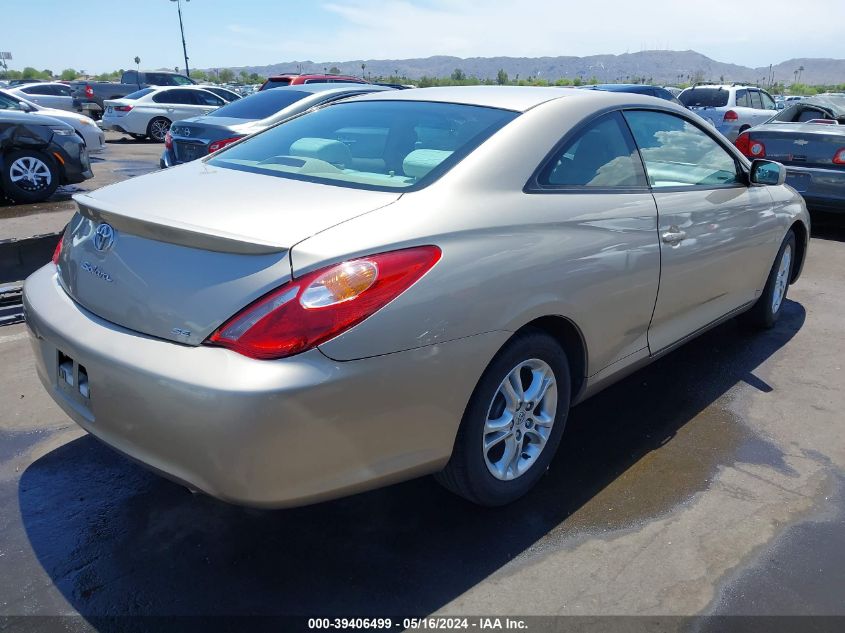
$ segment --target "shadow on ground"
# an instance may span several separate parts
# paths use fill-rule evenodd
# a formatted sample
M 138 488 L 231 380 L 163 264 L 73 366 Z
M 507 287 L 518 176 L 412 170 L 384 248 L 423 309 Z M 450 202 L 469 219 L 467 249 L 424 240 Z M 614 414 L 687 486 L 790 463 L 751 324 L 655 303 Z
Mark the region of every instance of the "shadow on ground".
M 52 581 L 73 607 L 100 630 L 121 630 L 98 617 L 115 615 L 236 614 L 350 616 L 429 614 L 448 603 L 525 551 L 558 546 L 565 537 L 634 527 L 668 512 L 709 486 L 719 467 L 737 461 L 765 463 L 789 473 L 777 448 L 751 433 L 728 411 L 726 393 L 740 382 L 766 393 L 773 389 L 752 374 L 756 368 L 790 341 L 805 321 L 804 307 L 790 300 L 776 329 L 751 335 L 731 321 L 574 409 L 551 471 L 528 497 L 503 509 L 476 508 L 444 491 L 429 477 L 341 500 L 293 510 L 261 511 L 237 508 L 189 493 L 125 460 L 89 436 L 70 442 L 35 461 L 22 475 L 19 487 L 20 510 L 31 546 Z

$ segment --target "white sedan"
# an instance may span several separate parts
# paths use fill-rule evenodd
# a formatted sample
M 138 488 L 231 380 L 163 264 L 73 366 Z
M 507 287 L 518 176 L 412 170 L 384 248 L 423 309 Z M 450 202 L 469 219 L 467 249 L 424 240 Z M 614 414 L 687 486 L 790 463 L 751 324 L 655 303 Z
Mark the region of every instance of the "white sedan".
M 179 120 L 208 114 L 227 103 L 222 98 L 205 89 L 193 86 L 173 86 L 144 88 L 119 99 L 104 101 L 105 110 L 99 125 L 104 129 L 126 133 L 137 139 L 148 137 L 154 141 L 163 142 L 173 120 Z
M 105 136 L 94 120 L 87 116 L 78 113 L 52 108 L 44 107 L 28 100 L 15 95 L 11 91 L 0 89 L 0 110 L 18 110 L 37 114 L 57 119 L 72 126 L 83 140 L 89 153 L 95 153 L 102 152 L 105 148 Z
M 16 87 L 10 90 L 15 95 L 44 107 L 63 110 L 73 112 L 77 111 L 73 105 L 72 90 L 67 84 L 56 82 L 39 82 Z

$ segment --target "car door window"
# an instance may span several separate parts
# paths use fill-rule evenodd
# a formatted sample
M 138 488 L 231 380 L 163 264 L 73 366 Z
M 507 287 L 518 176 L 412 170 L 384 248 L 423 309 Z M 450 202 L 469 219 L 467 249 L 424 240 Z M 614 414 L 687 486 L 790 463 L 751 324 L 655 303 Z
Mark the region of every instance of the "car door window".
M 28 94 L 37 95 L 51 95 L 50 87 L 46 86 L 34 85 L 22 89 L 22 91 Z
M 542 187 L 564 188 L 575 187 L 628 187 L 645 186 L 645 180 L 641 162 L 629 133 L 616 112 L 605 116 L 587 125 L 562 147 L 540 173 L 537 182 Z
M 191 91 L 196 100 L 199 105 L 218 107 L 224 105 L 225 102 L 218 96 L 207 91 L 201 90 Z
M 749 93 L 750 93 L 751 107 L 758 109 L 763 109 L 763 105 L 761 100 L 759 91 L 755 90 L 750 90 Z
M 774 101 L 770 95 L 766 92 L 760 91 L 760 95 L 762 102 L 763 108 L 769 110 L 775 110 L 776 106 Z
M 190 90 L 165 90 L 165 91 L 155 94 L 152 98 L 154 102 L 166 104 L 195 105 L 196 103 Z
M 743 89 L 744 90 L 736 90 L 736 107 L 751 107 L 751 103 L 748 95 L 748 91 Z
M 642 110 L 634 110 L 624 114 L 641 154 L 651 186 L 655 188 L 697 186 L 707 187 L 731 185 L 743 182 L 734 157 L 709 135 L 682 117 L 662 112 Z

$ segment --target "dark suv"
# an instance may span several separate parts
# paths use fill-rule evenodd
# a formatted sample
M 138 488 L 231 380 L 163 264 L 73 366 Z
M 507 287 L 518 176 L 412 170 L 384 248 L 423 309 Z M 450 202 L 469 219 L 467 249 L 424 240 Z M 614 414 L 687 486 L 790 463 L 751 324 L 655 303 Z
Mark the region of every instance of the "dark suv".
M 78 183 L 93 177 L 87 152 L 84 142 L 71 126 L 56 119 L 25 112 L 5 110 L 0 112 L 0 191 L 15 202 L 26 203 L 39 202 L 51 196 L 60 184 Z

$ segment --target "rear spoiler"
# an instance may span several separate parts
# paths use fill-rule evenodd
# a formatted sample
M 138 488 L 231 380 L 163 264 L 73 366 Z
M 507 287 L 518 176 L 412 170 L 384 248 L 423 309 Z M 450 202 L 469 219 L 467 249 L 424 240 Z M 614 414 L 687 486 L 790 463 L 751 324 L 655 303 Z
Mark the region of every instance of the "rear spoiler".
M 116 229 L 135 235 L 158 241 L 218 252 L 258 255 L 288 251 L 288 247 L 268 242 L 261 242 L 244 236 L 219 232 L 210 233 L 209 229 L 178 222 L 150 214 L 143 217 L 126 215 L 116 209 L 108 208 L 99 201 L 85 194 L 77 194 L 72 197 L 77 204 L 81 215 L 97 223 L 106 222 Z

